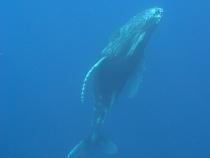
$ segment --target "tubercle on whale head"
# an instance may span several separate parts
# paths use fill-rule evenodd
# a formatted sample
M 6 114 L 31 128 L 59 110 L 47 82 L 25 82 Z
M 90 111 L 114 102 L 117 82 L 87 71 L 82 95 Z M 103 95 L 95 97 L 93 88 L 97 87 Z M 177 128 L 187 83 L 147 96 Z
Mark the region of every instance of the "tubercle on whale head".
M 158 7 L 156 7 L 148 9 L 141 13 L 136 16 L 140 15 L 144 17 L 144 19 L 148 20 L 152 18 L 154 18 L 161 19 L 161 18 L 163 15 L 163 9 Z
M 129 20 L 131 21 L 127 22 L 133 25 L 133 27 L 141 29 L 146 28 L 144 27 L 149 28 L 150 26 L 154 27 L 157 26 L 157 25 L 160 21 L 163 15 L 163 9 L 158 7 L 156 7 L 148 9 L 143 12 L 139 14 L 138 14 Z
M 146 13 L 147 11 L 151 18 L 152 17 L 157 19 L 156 23 L 159 23 L 163 15 L 163 9 L 158 7 L 156 7 L 146 10 Z

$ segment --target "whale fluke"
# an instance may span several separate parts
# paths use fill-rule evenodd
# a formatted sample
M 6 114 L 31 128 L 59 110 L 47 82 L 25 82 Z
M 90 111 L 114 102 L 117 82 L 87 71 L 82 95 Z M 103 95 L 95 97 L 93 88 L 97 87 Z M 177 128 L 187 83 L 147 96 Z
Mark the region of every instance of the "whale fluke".
M 90 135 L 85 139 L 78 143 L 75 147 L 69 154 L 67 157 L 68 158 L 79 158 L 86 154 L 87 153 L 92 150 L 95 151 L 101 152 L 105 154 L 114 154 L 118 152 L 118 149 L 114 143 L 113 143 L 108 139 L 104 137 L 100 134 L 98 134 L 98 135 L 93 142 L 92 135 Z

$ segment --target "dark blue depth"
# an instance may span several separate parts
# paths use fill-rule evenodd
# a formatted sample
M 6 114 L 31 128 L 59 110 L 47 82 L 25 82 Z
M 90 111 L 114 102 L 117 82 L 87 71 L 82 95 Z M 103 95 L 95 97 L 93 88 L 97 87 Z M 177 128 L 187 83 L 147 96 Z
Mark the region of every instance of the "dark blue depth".
M 122 92 L 116 104 L 112 109 L 101 130 L 104 136 L 111 139 L 119 148 L 119 158 L 208 158 L 210 154 L 210 89 L 210 53 L 210 32 L 209 9 L 210 1 L 178 1 L 153 0 L 143 2 L 139 0 L 123 1 L 66 1 L 9 1 L 1 0 L 0 5 L 0 106 L 0 158 L 7 158 L 59 158 L 66 157 L 71 149 L 89 133 L 92 109 L 91 80 L 87 88 L 84 105 L 80 101 L 81 89 L 85 75 L 91 67 L 99 58 L 101 51 L 105 46 L 110 35 L 127 22 L 130 18 L 146 9 L 157 6 L 164 9 L 164 15 L 160 24 L 154 33 L 145 50 L 145 61 L 146 69 L 142 83 L 136 96 L 130 100 L 125 97 L 126 90 Z M 105 158 L 117 156 L 91 152 L 86 157 L 96 158 L 98 157 Z

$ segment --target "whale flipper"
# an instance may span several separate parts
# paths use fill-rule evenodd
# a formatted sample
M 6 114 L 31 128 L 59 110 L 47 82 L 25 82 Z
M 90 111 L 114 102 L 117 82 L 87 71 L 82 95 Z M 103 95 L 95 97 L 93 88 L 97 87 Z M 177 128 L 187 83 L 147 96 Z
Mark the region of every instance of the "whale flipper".
M 144 59 L 141 59 L 137 66 L 132 73 L 130 79 L 130 85 L 129 90 L 127 96 L 129 98 L 133 97 L 137 92 L 139 88 L 140 83 L 142 82 L 143 76 L 143 72 L 145 69 L 144 63 Z
M 82 104 L 84 101 L 84 93 L 87 81 L 90 75 L 95 68 L 99 65 L 100 65 L 100 63 L 107 57 L 104 57 L 102 58 L 94 65 L 93 66 L 88 72 L 86 76 L 85 77 L 82 88 L 81 99 Z

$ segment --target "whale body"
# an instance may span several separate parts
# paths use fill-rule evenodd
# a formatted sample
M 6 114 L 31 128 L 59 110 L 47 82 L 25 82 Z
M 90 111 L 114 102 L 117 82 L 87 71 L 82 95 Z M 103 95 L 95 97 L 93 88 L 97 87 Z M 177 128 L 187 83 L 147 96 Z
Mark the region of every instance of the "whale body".
M 161 19 L 163 12 L 162 8 L 154 7 L 143 12 L 137 15 L 132 18 L 124 25 L 119 29 L 111 36 L 107 45 L 103 50 L 100 58 L 96 64 L 90 69 L 85 78 L 82 90 L 82 95 L 81 99 L 83 103 L 84 93 L 87 81 L 90 75 L 93 74 L 93 115 L 91 125 L 91 130 L 89 135 L 72 149 L 67 157 L 68 158 L 77 158 L 81 157 L 88 152 L 92 150 L 100 151 L 104 153 L 118 153 L 118 147 L 108 139 L 102 136 L 99 132 L 100 127 L 103 123 L 112 106 L 114 105 L 118 96 L 124 87 L 127 82 L 130 81 L 130 85 L 128 95 L 128 97 L 133 97 L 136 93 L 138 89 L 139 85 L 142 81 L 142 73 L 144 69 L 144 50 L 152 34 L 157 27 Z

